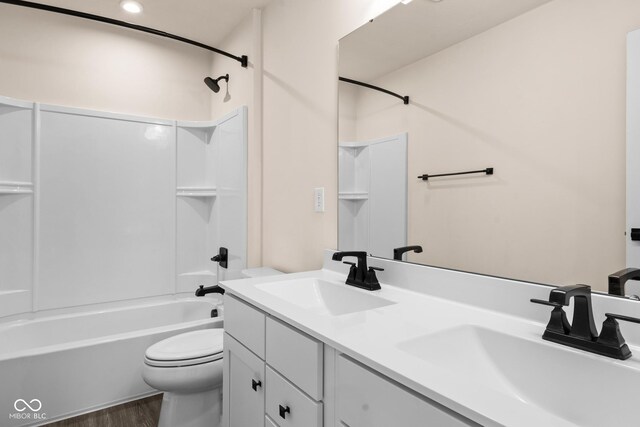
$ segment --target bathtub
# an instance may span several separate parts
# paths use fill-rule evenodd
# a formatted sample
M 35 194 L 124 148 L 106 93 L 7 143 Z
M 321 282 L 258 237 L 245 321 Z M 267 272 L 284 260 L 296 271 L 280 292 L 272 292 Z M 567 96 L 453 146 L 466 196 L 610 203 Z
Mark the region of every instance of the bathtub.
M 211 310 L 217 305 L 218 299 L 203 297 L 148 301 L 122 307 L 118 306 L 53 315 L 37 316 L 32 319 L 21 319 L 0 323 L 0 426 L 36 426 L 158 393 L 143 382 L 141 375 L 144 351 L 153 343 L 179 333 L 206 328 L 223 328 L 222 317 L 211 318 Z

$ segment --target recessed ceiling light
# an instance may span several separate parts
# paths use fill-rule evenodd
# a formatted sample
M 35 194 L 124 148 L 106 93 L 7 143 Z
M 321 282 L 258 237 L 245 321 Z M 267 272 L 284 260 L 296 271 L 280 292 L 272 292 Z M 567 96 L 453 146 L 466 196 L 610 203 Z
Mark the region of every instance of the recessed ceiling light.
M 143 7 L 139 2 L 131 0 L 125 0 L 120 3 L 121 8 L 127 12 L 134 14 L 138 14 L 142 12 L 143 8 Z
M 400 0 L 401 3 L 406 5 L 407 4 L 412 3 L 410 2 L 414 0 Z

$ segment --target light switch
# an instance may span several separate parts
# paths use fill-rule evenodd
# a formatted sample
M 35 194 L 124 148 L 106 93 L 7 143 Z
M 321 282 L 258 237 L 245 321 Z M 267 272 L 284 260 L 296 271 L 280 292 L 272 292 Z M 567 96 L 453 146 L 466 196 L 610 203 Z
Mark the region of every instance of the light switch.
M 314 191 L 314 208 L 315 212 L 324 212 L 325 210 L 324 195 L 324 188 L 322 187 L 320 188 L 315 188 Z

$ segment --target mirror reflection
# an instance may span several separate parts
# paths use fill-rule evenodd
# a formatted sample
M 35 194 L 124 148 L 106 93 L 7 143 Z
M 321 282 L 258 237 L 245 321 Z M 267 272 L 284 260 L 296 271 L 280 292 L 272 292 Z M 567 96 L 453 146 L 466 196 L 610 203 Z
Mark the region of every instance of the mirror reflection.
M 640 192 L 640 183 L 626 176 L 627 38 L 629 33 L 629 67 L 640 54 L 640 41 L 633 50 L 632 32 L 640 28 L 640 3 L 632 1 L 502 0 L 417 0 L 399 5 L 340 40 L 339 77 L 357 80 L 410 98 L 409 105 L 389 94 L 343 81 L 339 82 L 339 187 L 339 250 L 363 249 L 376 256 L 392 258 L 395 247 L 420 245 L 422 252 L 410 250 L 401 256 L 406 261 L 555 285 L 584 283 L 606 293 L 609 275 L 626 267 L 640 267 L 639 243 L 632 240 L 627 218 L 637 217 L 640 203 L 630 203 Z M 404 162 L 382 153 L 379 164 L 363 158 L 358 166 L 358 153 L 374 152 L 379 141 L 390 141 L 399 135 L 407 150 Z M 492 167 L 493 173 L 433 176 L 484 170 Z M 390 171 L 403 173 L 406 179 L 385 180 Z M 627 292 L 640 293 L 630 281 Z M 373 188 L 376 180 L 388 185 Z

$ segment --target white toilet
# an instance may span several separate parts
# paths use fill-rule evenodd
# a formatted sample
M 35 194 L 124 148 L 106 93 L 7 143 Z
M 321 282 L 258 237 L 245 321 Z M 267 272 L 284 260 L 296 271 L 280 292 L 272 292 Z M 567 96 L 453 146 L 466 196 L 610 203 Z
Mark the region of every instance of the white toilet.
M 164 392 L 158 427 L 219 427 L 221 423 L 223 364 L 223 329 L 206 329 L 176 335 L 152 345 L 146 350 L 142 375 L 146 383 L 156 389 Z

